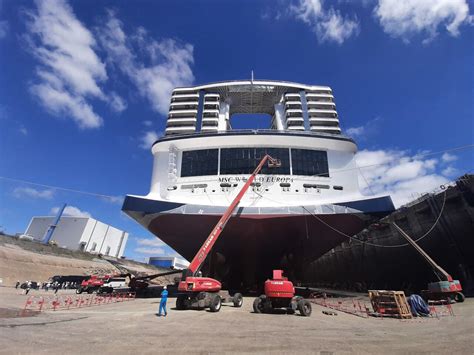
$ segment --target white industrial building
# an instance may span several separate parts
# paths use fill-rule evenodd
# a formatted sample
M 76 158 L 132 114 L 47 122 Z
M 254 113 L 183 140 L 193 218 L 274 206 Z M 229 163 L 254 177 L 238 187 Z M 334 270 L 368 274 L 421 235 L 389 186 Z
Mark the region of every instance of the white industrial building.
M 86 217 L 62 216 L 54 231 L 50 242 L 54 241 L 58 246 L 73 250 L 79 250 L 91 253 L 112 256 L 119 258 L 123 255 L 129 234 L 126 232 L 96 220 L 92 218 Z M 31 236 L 38 241 L 43 241 L 45 234 L 49 227 L 53 224 L 56 217 L 33 217 L 30 222 L 25 233 Z

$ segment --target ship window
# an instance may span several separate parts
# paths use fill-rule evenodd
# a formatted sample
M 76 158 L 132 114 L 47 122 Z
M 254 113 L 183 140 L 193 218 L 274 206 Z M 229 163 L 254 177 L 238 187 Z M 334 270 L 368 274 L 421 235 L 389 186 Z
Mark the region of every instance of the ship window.
M 329 177 L 327 154 L 328 153 L 325 151 L 309 150 L 301 149 L 291 149 L 292 161 L 292 169 L 293 175 L 318 176 Z
M 181 177 L 199 176 L 210 175 L 217 175 L 218 167 L 218 149 L 204 149 L 206 150 L 183 151 L 182 156 L 181 173 Z
M 281 166 L 279 167 L 270 168 L 266 165 L 261 169 L 261 174 L 290 174 L 289 150 L 286 148 L 223 148 L 221 151 L 221 157 L 220 174 L 226 175 L 227 174 L 251 174 L 260 162 L 263 157 L 268 154 L 274 158 L 281 160 Z

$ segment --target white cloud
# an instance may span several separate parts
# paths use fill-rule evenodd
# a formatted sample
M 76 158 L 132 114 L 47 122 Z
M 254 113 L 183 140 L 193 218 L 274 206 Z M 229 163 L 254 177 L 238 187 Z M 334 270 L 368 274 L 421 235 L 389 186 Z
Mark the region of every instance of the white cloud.
M 147 120 L 146 120 L 142 122 L 144 126 L 149 127 L 151 127 L 153 123 L 151 122 L 153 121 Z
M 6 37 L 8 33 L 9 29 L 9 25 L 8 21 L 4 20 L 1 20 L 0 23 L 0 39 L 2 39 Z M 3 5 L 3 1 L 1 0 L 0 1 L 0 13 L 1 15 Z
M 82 128 L 96 128 L 101 126 L 103 122 L 102 118 L 94 111 L 88 99 L 95 98 L 105 100 L 106 96 L 98 85 L 107 79 L 105 65 L 96 54 L 94 50 L 96 43 L 91 33 L 76 17 L 70 5 L 63 0 L 37 0 L 36 5 L 36 11 L 31 11 L 27 13 L 29 19 L 27 23 L 28 33 L 26 37 L 29 48 L 39 63 L 36 69 L 37 79 L 35 83 L 31 85 L 30 90 L 47 110 L 55 115 L 73 119 Z
M 48 189 L 42 190 L 38 190 L 33 188 L 27 187 L 19 187 L 14 189 L 13 193 L 15 197 L 20 198 L 26 198 L 45 199 L 49 200 L 53 198 L 54 196 L 54 190 Z
M 124 197 L 122 196 L 106 196 L 102 197 L 102 199 L 107 202 L 120 205 L 123 203 Z
M 374 10 L 374 15 L 379 21 L 385 32 L 395 37 L 401 38 L 407 42 L 413 35 L 420 34 L 427 36 L 426 41 L 431 40 L 437 36 L 440 27 L 445 27 L 450 35 L 455 36 L 459 36 L 459 27 L 465 23 L 472 23 L 472 16 L 469 15 L 469 7 L 466 0 L 379 0 L 377 5 Z
M 445 176 L 450 177 L 455 177 L 459 175 L 460 175 L 460 171 L 457 169 L 451 166 L 449 166 L 442 170 L 442 174 Z
M 447 163 L 452 162 L 458 159 L 459 158 L 455 155 L 451 154 L 447 152 L 445 154 L 444 152 L 441 158 L 443 162 Z
M 141 248 L 135 248 L 134 251 L 141 254 L 156 255 L 163 255 L 165 254 L 165 250 L 162 248 L 143 248 L 139 247 Z
M 338 10 L 331 7 L 329 9 L 325 9 L 322 0 L 299 0 L 298 3 L 290 6 L 290 13 L 296 17 L 296 18 L 310 26 L 317 36 L 318 41 L 323 42 L 334 42 L 341 44 L 350 37 L 358 35 L 360 29 L 359 20 L 355 17 L 353 18 L 343 17 Z
M 127 104 L 124 99 L 114 92 L 111 92 L 108 98 L 108 103 L 111 108 L 114 112 L 120 113 L 126 109 L 127 108 Z
M 91 215 L 89 212 L 80 210 L 79 208 L 74 206 L 68 205 L 65 209 L 63 213 L 63 215 L 67 216 L 82 217 L 91 217 Z M 59 207 L 55 207 L 51 209 L 50 213 L 54 215 L 56 215 L 59 211 Z
M 162 114 L 167 114 L 169 107 L 170 94 L 175 87 L 193 84 L 194 78 L 191 67 L 194 61 L 193 54 L 193 46 L 187 43 L 182 44 L 172 39 L 165 39 L 158 41 L 150 37 L 145 29 L 140 27 L 133 36 L 128 36 L 123 29 L 123 23 L 118 19 L 113 11 L 109 11 L 107 21 L 104 27 L 98 29 L 98 37 L 108 56 L 108 62 L 122 71 L 135 85 L 142 96 L 148 99 L 152 106 L 153 110 Z M 140 61 L 138 53 L 144 59 Z
M 363 135 L 365 131 L 364 126 L 360 126 L 358 127 L 352 127 L 347 129 L 346 131 L 347 135 L 351 136 L 352 137 L 358 137 Z
M 166 245 L 163 241 L 158 238 L 149 239 L 147 238 L 138 238 L 136 241 L 138 245 L 144 246 L 159 247 Z
M 19 129 L 19 131 L 22 135 L 27 136 L 29 132 L 28 132 L 27 128 L 23 125 L 21 125 Z
M 9 25 L 7 21 L 6 20 L 2 20 L 1 22 L 0 20 L 0 39 L 2 39 L 6 37 L 8 33 L 9 27 Z
M 371 193 L 378 194 L 387 193 L 391 195 L 394 203 L 397 207 L 417 198 L 420 194 L 432 191 L 449 180 L 436 172 L 438 160 L 425 158 L 420 154 L 411 156 L 406 151 L 392 150 L 377 150 L 375 151 L 363 150 L 357 153 L 356 158 L 357 163 L 363 176 L 359 176 L 359 183 L 366 195 Z
M 144 149 L 150 149 L 152 145 L 158 138 L 158 133 L 155 131 L 146 131 L 142 137 L 140 137 L 140 147 Z
M 315 30 L 318 37 L 321 42 L 328 41 L 333 41 L 341 45 L 345 40 L 349 38 L 353 35 L 357 35 L 359 32 L 359 24 L 356 19 L 352 20 L 351 19 L 343 18 L 338 11 L 331 8 L 327 13 L 325 18 L 320 21 L 316 23 L 316 27 Z
M 56 88 L 48 83 L 42 83 L 44 84 L 33 85 L 30 89 L 33 94 L 38 97 L 43 105 L 48 111 L 57 116 L 71 116 L 80 128 L 97 128 L 103 125 L 103 119 L 94 112 L 93 108 L 83 97 L 73 95 L 63 88 Z
M 379 124 L 381 121 L 381 117 L 377 117 L 373 119 L 368 121 L 362 126 L 348 128 L 346 131 L 346 134 L 352 137 L 356 137 L 362 139 L 364 139 L 378 132 L 379 130 Z
M 161 255 L 165 256 L 165 255 L 169 256 L 169 252 L 167 253 L 166 245 L 163 241 L 158 238 L 136 238 L 136 242 L 138 246 L 134 251 L 141 254 L 152 255 Z

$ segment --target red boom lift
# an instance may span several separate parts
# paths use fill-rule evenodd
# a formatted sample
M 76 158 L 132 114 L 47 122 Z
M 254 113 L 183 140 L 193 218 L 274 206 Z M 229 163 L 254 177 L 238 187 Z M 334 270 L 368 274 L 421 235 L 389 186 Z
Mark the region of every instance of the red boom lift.
M 253 307 L 255 313 L 271 313 L 274 309 L 283 308 L 287 309 L 287 313 L 294 313 L 297 308 L 302 316 L 310 316 L 312 311 L 311 303 L 300 296 L 295 296 L 295 290 L 292 282 L 283 276 L 283 270 L 273 270 L 273 279 L 265 281 L 264 288 L 265 294 L 260 296 L 254 300 Z
M 428 290 L 421 291 L 422 296 L 426 301 L 431 300 L 437 300 L 444 299 L 448 297 L 458 302 L 462 302 L 466 299 L 462 292 L 462 287 L 459 280 L 454 280 L 451 275 L 440 266 L 416 243 L 404 230 L 395 223 L 393 223 L 394 226 L 405 239 L 419 252 L 432 268 L 435 274 L 436 274 L 440 281 L 436 282 L 432 282 L 428 284 Z
M 211 232 L 208 237 L 195 256 L 187 269 L 183 270 L 182 277 L 178 287 L 178 293 L 176 303 L 176 308 L 180 310 L 191 308 L 210 308 L 210 312 L 217 312 L 221 309 L 222 302 L 233 302 L 234 306 L 241 307 L 243 302 L 243 297 L 239 292 L 231 296 L 228 291 L 221 290 L 221 283 L 214 279 L 206 277 L 202 277 L 199 270 L 225 227 L 242 198 L 255 179 L 255 178 L 268 160 L 268 167 L 277 167 L 281 166 L 281 162 L 277 159 L 272 158 L 267 154 L 262 159 L 231 204 Z

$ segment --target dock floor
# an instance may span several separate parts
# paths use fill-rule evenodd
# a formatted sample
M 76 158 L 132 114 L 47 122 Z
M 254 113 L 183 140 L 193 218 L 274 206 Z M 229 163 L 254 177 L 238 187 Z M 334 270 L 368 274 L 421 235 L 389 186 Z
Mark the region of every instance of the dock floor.
M 315 353 L 447 353 L 466 354 L 471 353 L 474 346 L 474 298 L 453 306 L 456 316 L 407 320 L 370 318 L 366 319 L 340 312 L 335 316 L 322 314 L 324 308 L 313 304 L 313 314 L 308 318 L 295 315 L 277 314 L 252 314 L 252 298 L 245 297 L 243 308 L 223 307 L 219 313 L 204 311 L 178 311 L 174 309 L 175 299 L 169 299 L 168 306 L 169 312 L 167 317 L 156 317 L 159 299 L 137 299 L 133 301 L 65 311 L 47 311 L 32 317 L 13 318 L 6 312 L 0 312 L 0 353 L 10 354 L 49 353 L 120 353 L 216 353 L 230 352 Z M 27 298 L 20 291 L 2 286 L 0 296 L 2 309 L 20 309 Z M 71 295 L 73 291 L 66 290 L 58 293 Z M 47 293 L 31 290 L 30 295 Z

